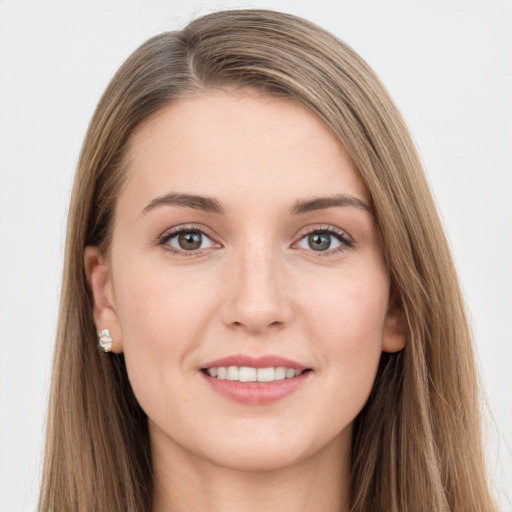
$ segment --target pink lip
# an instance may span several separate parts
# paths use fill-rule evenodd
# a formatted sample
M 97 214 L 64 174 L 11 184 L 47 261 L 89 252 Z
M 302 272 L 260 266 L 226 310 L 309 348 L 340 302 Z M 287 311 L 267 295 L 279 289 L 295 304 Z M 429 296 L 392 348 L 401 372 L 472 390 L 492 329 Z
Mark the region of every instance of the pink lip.
M 306 372 L 297 377 L 289 379 L 265 383 L 253 382 L 245 383 L 237 381 L 233 381 L 217 379 L 209 376 L 205 373 L 201 374 L 212 389 L 223 396 L 232 400 L 248 405 L 265 405 L 279 400 L 299 389 L 309 378 L 312 372 Z
M 207 383 L 214 391 L 227 398 L 248 405 L 266 405 L 281 399 L 299 389 L 310 377 L 312 372 L 304 372 L 298 377 L 265 383 L 251 382 L 247 383 L 214 378 L 202 370 L 201 374 Z M 307 367 L 295 361 L 278 356 L 270 355 L 255 357 L 239 354 L 212 361 L 206 364 L 202 369 L 215 367 L 242 366 L 260 368 L 277 367 L 281 366 L 298 370 L 307 370 Z
M 250 356 L 248 355 L 238 354 L 219 359 L 206 364 L 201 368 L 223 367 L 234 366 L 243 367 L 241 366 L 257 368 L 282 367 L 292 368 L 298 370 L 305 370 L 307 367 L 295 361 L 282 357 L 274 355 L 268 355 L 257 357 Z

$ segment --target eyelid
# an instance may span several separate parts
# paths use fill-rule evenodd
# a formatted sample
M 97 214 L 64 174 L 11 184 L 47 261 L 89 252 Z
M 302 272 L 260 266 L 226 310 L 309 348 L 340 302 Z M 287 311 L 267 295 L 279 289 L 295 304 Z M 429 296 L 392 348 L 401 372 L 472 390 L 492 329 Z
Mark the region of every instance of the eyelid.
M 157 245 L 163 246 L 165 250 L 177 255 L 186 257 L 195 256 L 211 248 L 211 247 L 194 250 L 189 251 L 175 248 L 168 244 L 169 240 L 182 233 L 199 233 L 210 240 L 215 248 L 222 247 L 222 244 L 215 239 L 218 238 L 209 234 L 210 230 L 204 226 L 198 227 L 198 225 L 188 224 L 182 224 L 184 225 L 173 226 L 162 233 L 157 239 Z
M 298 248 L 320 257 L 328 257 L 345 251 L 353 247 L 355 243 L 353 239 L 346 231 L 331 225 L 317 225 L 315 226 L 309 226 L 301 230 L 297 240 L 292 245 L 293 248 L 295 246 L 301 241 L 308 236 L 314 233 L 322 233 L 331 235 L 337 238 L 341 242 L 339 246 L 333 249 L 329 249 L 325 251 L 315 251 L 311 249 Z
M 314 233 L 322 233 L 331 235 L 337 238 L 341 244 L 337 247 L 323 251 L 316 251 L 312 249 L 298 248 L 313 254 L 319 257 L 328 257 L 346 251 L 355 245 L 353 238 L 344 230 L 331 225 L 310 225 L 300 230 L 300 234 L 296 236 L 296 241 L 292 243 L 291 247 L 295 249 L 298 243 L 308 236 Z M 220 248 L 224 246 L 217 241 L 218 237 L 208 233 L 212 230 L 205 226 L 200 226 L 193 224 L 182 224 L 184 225 L 173 226 L 162 233 L 157 239 L 157 244 L 163 246 L 165 250 L 180 256 L 196 256 L 212 247 L 188 251 L 186 250 L 174 248 L 167 243 L 172 238 L 182 233 L 190 232 L 199 233 L 209 239 L 216 248 Z

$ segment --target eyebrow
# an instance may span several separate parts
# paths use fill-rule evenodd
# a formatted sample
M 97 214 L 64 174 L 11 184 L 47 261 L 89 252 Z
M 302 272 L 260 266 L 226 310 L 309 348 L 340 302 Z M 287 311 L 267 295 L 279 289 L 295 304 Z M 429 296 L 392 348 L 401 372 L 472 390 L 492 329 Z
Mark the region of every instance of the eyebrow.
M 217 199 L 209 197 L 190 194 L 176 193 L 170 193 L 153 199 L 143 210 L 142 215 L 160 206 L 165 205 L 184 207 L 211 213 L 224 214 L 225 210 L 221 204 Z M 343 194 L 337 194 L 337 195 L 307 199 L 300 199 L 294 202 L 290 209 L 290 213 L 295 215 L 335 207 L 354 207 L 371 213 L 372 211 L 369 205 L 365 202 L 357 198 Z
M 166 205 L 186 207 L 211 213 L 224 214 L 224 209 L 220 203 L 220 202 L 213 198 L 190 194 L 174 193 L 170 193 L 153 199 L 143 210 L 142 213 L 144 214 L 153 209 L 159 206 Z
M 354 207 L 372 213 L 371 207 L 365 202 L 357 198 L 343 194 L 340 194 L 331 196 L 320 197 L 309 199 L 301 199 L 296 201 L 292 206 L 290 210 L 291 214 L 300 214 L 335 207 Z

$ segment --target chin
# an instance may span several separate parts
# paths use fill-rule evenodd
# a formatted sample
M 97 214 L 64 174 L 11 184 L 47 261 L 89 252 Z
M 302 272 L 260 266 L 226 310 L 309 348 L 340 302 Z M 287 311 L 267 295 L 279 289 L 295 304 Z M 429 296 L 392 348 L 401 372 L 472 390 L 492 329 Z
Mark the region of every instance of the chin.
M 308 454 L 293 447 L 281 447 L 267 446 L 263 448 L 259 446 L 232 447 L 228 453 L 218 454 L 208 457 L 210 462 L 214 465 L 228 469 L 243 472 L 269 472 L 283 470 L 299 463 L 303 460 L 309 458 Z
M 345 441 L 350 439 L 350 431 L 348 437 L 341 433 L 333 438 L 317 435 L 310 438 L 290 435 L 289 430 L 278 434 L 256 435 L 248 435 L 241 439 L 229 439 L 223 438 L 221 442 L 209 444 L 210 449 L 198 455 L 216 466 L 243 472 L 267 472 L 283 470 L 298 465 L 302 462 L 309 460 L 329 450 L 340 452 L 339 448 L 346 445 Z M 211 450 L 211 446 L 216 446 L 216 450 Z

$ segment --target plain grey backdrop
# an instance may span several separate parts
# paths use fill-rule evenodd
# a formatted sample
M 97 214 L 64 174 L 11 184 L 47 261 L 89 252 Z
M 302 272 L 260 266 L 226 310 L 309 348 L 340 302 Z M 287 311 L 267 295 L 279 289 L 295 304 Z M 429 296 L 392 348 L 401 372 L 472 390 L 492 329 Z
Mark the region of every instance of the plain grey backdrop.
M 223 8 L 264 7 L 299 14 L 334 32 L 357 50 L 378 73 L 402 111 L 417 142 L 447 230 L 472 317 L 483 390 L 488 400 L 484 420 L 489 471 L 503 511 L 512 511 L 512 230 L 512 0 L 284 0 L 249 2 L 219 2 L 203 0 L 59 0 L 0 0 L 0 512 L 35 511 L 38 491 L 51 363 L 58 307 L 66 215 L 73 174 L 85 130 L 98 98 L 119 64 L 144 40 L 159 32 L 179 28 L 198 15 Z

